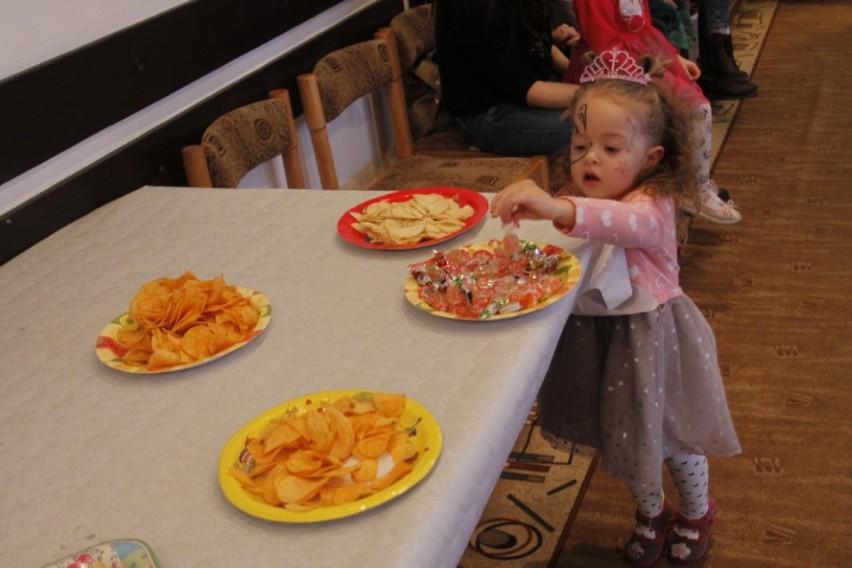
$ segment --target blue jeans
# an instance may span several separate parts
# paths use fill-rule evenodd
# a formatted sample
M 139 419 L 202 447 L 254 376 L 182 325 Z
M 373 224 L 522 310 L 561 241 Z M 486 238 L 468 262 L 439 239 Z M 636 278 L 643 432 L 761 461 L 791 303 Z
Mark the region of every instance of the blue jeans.
M 478 115 L 459 118 L 458 122 L 465 128 L 472 143 L 483 151 L 514 156 L 550 155 L 565 150 L 569 144 L 572 130 L 570 116 L 564 120 L 560 118 L 564 111 L 560 109 L 549 109 L 529 107 L 521 107 L 509 104 L 497 105 Z
M 699 7 L 699 17 L 704 20 L 703 24 L 704 28 L 708 32 L 720 32 L 729 28 L 729 10 L 730 4 L 729 0 L 701 0 Z

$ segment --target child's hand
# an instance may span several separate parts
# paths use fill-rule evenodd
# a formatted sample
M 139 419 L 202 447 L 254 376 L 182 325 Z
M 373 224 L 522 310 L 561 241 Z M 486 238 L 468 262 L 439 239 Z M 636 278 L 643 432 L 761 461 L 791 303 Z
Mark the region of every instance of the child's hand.
M 556 44 L 562 47 L 567 47 L 575 45 L 578 43 L 581 37 L 579 31 L 567 24 L 563 23 L 553 29 L 551 34 Z
M 681 65 L 684 71 L 687 75 L 691 81 L 696 81 L 701 75 L 701 71 L 697 64 L 694 62 L 681 56 L 678 56 Z
M 518 226 L 520 221 L 525 219 L 536 220 L 546 219 L 553 220 L 569 227 L 574 224 L 574 206 L 568 201 L 554 198 L 531 180 L 527 179 L 513 183 L 505 188 L 493 198 L 491 206 L 492 217 L 499 217 L 504 225 L 512 224 Z

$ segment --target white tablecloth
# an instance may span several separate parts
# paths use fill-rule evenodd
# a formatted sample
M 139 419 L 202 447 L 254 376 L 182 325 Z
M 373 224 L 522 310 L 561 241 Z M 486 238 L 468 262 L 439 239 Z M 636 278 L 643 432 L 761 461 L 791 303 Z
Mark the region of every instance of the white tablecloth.
M 0 565 L 37 567 L 101 541 L 131 537 L 148 541 L 164 568 L 266 566 L 441 568 L 455 566 L 500 474 L 505 459 L 533 401 L 559 334 L 575 300 L 574 294 L 536 313 L 503 321 L 465 322 L 431 316 L 408 305 L 401 292 L 408 263 L 428 258 L 430 250 L 378 251 L 355 247 L 336 235 L 336 221 L 345 210 L 377 194 L 351 191 L 279 190 L 209 190 L 145 187 L 103 207 L 63 229 L 0 267 L 0 478 L 3 484 L 0 511 Z M 222 494 L 217 483 L 217 460 L 222 447 L 239 427 L 266 409 L 307 393 L 344 387 L 403 392 L 428 407 L 441 425 L 445 447 L 430 476 L 402 496 L 364 513 L 334 521 L 305 525 L 283 524 L 253 518 L 236 509 Z M 248 346 L 213 363 L 183 372 L 144 376 L 121 373 L 99 363 L 94 352 L 95 338 L 109 321 L 124 311 L 140 284 L 161 276 L 177 276 L 190 269 L 201 279 L 221 274 L 228 282 L 264 292 L 273 304 L 273 319 L 263 335 Z M 590 252 L 543 222 L 527 222 L 518 236 L 572 248 L 584 262 Z M 490 217 L 475 229 L 440 246 L 445 248 L 501 236 L 504 230 Z

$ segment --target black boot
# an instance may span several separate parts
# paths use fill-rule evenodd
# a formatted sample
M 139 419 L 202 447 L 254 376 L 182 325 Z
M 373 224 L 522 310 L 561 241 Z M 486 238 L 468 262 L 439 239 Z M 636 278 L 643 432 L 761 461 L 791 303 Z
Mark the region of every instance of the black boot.
M 739 78 L 748 81 L 749 79 L 749 74 L 740 69 L 733 52 L 732 37 L 730 34 L 710 34 L 711 41 L 718 41 L 711 39 L 715 36 L 721 36 L 724 40 L 723 47 L 726 57 L 722 65 L 725 69 L 724 74 L 733 78 Z
M 707 97 L 711 100 L 729 98 L 747 98 L 757 95 L 758 87 L 749 80 L 748 74 L 740 70 L 733 55 L 731 36 L 727 34 L 710 33 L 704 45 L 700 45 L 699 64 L 702 74 L 698 82 Z

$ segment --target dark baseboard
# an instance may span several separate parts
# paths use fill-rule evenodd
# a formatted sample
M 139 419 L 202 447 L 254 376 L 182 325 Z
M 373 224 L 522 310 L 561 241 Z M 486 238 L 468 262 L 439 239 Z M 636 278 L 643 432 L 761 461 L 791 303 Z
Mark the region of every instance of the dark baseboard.
M 402 3 L 397 0 L 384 0 L 369 7 L 325 34 L 289 53 L 246 79 L 68 179 L 0 218 L 0 264 L 4 263 L 59 229 L 103 205 L 144 185 L 185 186 L 186 181 L 179 151 L 184 145 L 197 142 L 206 126 L 217 117 L 231 109 L 267 97 L 270 89 L 289 88 L 296 116 L 302 113 L 295 78 L 301 73 L 308 72 L 319 58 L 331 51 L 357 41 L 369 39 L 378 28 L 387 24 L 393 16 L 402 10 Z M 123 107 L 126 114 L 112 118 L 113 122 L 132 114 L 131 105 Z M 104 89 L 112 89 L 108 76 L 100 78 Z M 56 135 L 60 125 L 55 125 L 53 129 L 45 132 L 44 137 Z M 326 0 L 310 3 L 327 6 L 336 3 Z M 47 65 L 37 71 L 50 73 L 51 66 Z M 4 139 L 16 133 L 3 132 Z M 298 5 L 307 4 L 302 0 L 295 0 Z

